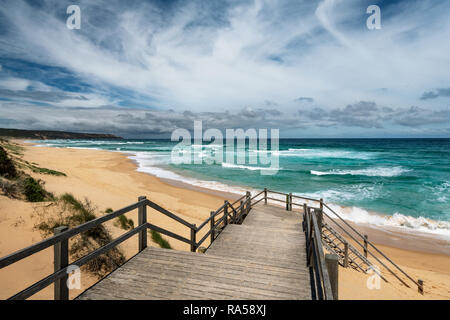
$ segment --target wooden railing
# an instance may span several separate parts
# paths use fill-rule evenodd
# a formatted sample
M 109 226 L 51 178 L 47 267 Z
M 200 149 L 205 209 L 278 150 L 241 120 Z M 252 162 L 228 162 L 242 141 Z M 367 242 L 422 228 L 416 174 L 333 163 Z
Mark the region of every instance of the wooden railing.
M 66 284 L 70 271 L 75 267 L 80 267 L 117 246 L 134 235 L 138 234 L 138 253 L 147 248 L 147 229 L 153 230 L 172 238 L 188 244 L 194 253 L 209 236 L 211 244 L 218 234 L 229 223 L 240 223 L 248 213 L 250 209 L 250 193 L 248 193 L 231 204 L 227 201 L 217 210 L 211 213 L 210 217 L 197 227 L 155 203 L 143 196 L 138 198 L 138 202 L 68 230 L 66 226 L 55 228 L 53 236 L 23 249 L 19 250 L 0 259 L 0 269 L 4 268 L 52 246 L 54 247 L 54 272 L 48 276 L 9 298 L 13 300 L 19 300 L 26 299 L 54 283 L 54 300 L 69 300 L 69 290 Z M 85 256 L 69 264 L 68 242 L 70 238 L 136 209 L 138 209 L 138 225 L 134 228 L 105 245 L 91 252 Z M 150 207 L 168 217 L 187 227 L 190 231 L 190 239 L 158 226 L 147 222 L 147 207 Z M 211 229 L 197 242 L 197 234 L 208 224 Z M 239 207 L 233 207 L 239 202 Z
M 215 211 L 211 212 L 209 217 L 197 227 L 155 203 L 142 196 L 138 198 L 138 202 L 70 229 L 64 226 L 56 228 L 54 236 L 8 255 L 0 259 L 0 270 L 34 254 L 52 246 L 54 247 L 54 273 L 48 276 L 9 298 L 10 299 L 26 299 L 45 288 L 54 283 L 54 299 L 59 300 L 69 300 L 69 293 L 66 283 L 71 267 L 80 267 L 117 246 L 134 235 L 138 234 L 138 253 L 147 248 L 147 228 L 190 245 L 191 252 L 196 252 L 209 236 L 211 245 L 219 233 L 229 224 L 240 224 L 248 214 L 252 207 L 262 201 L 266 204 L 271 200 L 284 203 L 287 211 L 292 211 L 294 206 L 300 207 L 303 214 L 303 226 L 306 236 L 308 265 L 310 269 L 312 293 L 313 298 L 322 299 L 330 299 L 337 298 L 337 279 L 333 282 L 329 274 L 321 240 L 321 230 L 323 215 L 341 227 L 343 231 L 364 248 L 365 252 L 369 254 L 401 281 L 404 285 L 409 286 L 371 252 L 368 245 L 380 254 L 419 287 L 419 291 L 423 290 L 423 285 L 420 280 L 416 282 L 363 236 L 359 233 L 320 199 L 312 199 L 265 189 L 252 197 L 250 192 L 231 203 L 227 201 Z M 68 239 L 138 208 L 138 225 L 109 243 L 89 253 L 69 265 Z M 190 232 L 189 239 L 166 229 L 147 222 L 147 206 L 189 228 Z M 351 230 L 365 240 L 363 245 L 333 218 L 325 212 L 324 208 L 328 209 L 344 223 Z M 209 229 L 198 242 L 197 235 L 208 225 Z M 312 201 L 319 204 L 319 208 L 309 207 L 305 201 Z M 287 200 L 270 197 L 268 193 L 282 195 Z M 294 199 L 301 199 L 302 203 L 294 202 Z
M 340 215 L 321 199 L 317 199 L 294 195 L 291 193 L 284 193 L 265 189 L 267 193 L 282 195 L 285 200 L 271 197 L 266 198 L 272 200 L 286 204 L 286 210 L 292 211 L 293 206 L 299 207 L 304 212 L 306 203 L 306 208 L 313 208 L 317 213 L 319 228 L 320 232 L 324 215 L 334 225 L 341 230 L 346 235 L 358 246 L 361 247 L 363 255 L 367 258 L 369 256 L 375 260 L 379 265 L 383 267 L 406 287 L 411 287 L 408 283 L 397 274 L 403 275 L 418 288 L 418 291 L 423 295 L 423 281 L 419 279 L 415 280 L 388 257 L 369 240 L 367 235 L 363 235 L 359 232 L 346 221 Z M 383 280 L 387 281 L 385 277 L 381 275 L 380 271 L 375 268 L 374 267 L 373 272 L 377 273 Z M 383 258 L 388 262 L 384 263 L 380 258 Z M 309 202 L 313 202 L 316 206 L 313 207 Z M 300 200 L 297 202 L 294 200 Z
M 316 213 L 304 203 L 303 224 L 303 229 L 305 233 L 306 239 L 307 262 L 310 272 L 311 288 L 313 300 L 332 300 L 337 297 L 337 290 L 333 293 L 332 288 L 332 284 L 329 276 L 329 272 L 325 260 L 321 237 L 321 233 L 317 219 Z M 338 279 L 334 279 L 336 287 Z

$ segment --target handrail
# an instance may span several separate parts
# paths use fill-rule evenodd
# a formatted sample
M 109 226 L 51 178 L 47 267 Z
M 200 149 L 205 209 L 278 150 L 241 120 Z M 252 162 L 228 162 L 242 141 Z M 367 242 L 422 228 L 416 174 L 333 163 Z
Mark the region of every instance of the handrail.
M 353 240 L 361 247 L 364 248 L 364 245 L 362 244 L 356 239 L 344 228 L 340 225 L 329 215 L 323 210 L 324 207 L 331 211 L 335 215 L 348 227 L 354 232 L 371 247 L 391 264 L 411 281 L 420 288 L 422 288 L 421 284 L 410 276 L 401 268 L 396 264 L 372 243 L 362 235 L 354 228 L 349 224 L 338 214 L 323 201 L 323 199 L 317 199 L 299 196 L 297 195 L 291 195 L 292 198 L 294 198 L 317 202 L 320 204 L 322 212 L 335 224 L 341 229 Z M 384 267 L 393 275 L 404 285 L 407 287 L 411 287 L 403 280 L 392 270 L 377 257 L 369 250 L 367 248 L 367 253 L 371 255 L 374 259 Z M 265 189 L 269 192 L 285 196 L 288 196 L 289 194 L 276 191 Z M 273 200 L 281 202 L 285 202 L 284 200 L 268 197 L 267 199 Z M 301 206 L 302 205 L 291 201 L 291 205 Z
M 325 264 L 325 258 L 322 246 L 321 236 L 315 214 L 312 214 L 310 209 L 305 205 L 304 207 L 303 220 L 306 239 L 307 255 L 307 263 L 310 270 L 311 289 L 312 297 L 313 299 L 326 300 L 333 300 L 333 295 L 331 287 L 331 283 L 327 267 Z
M 71 264 L 80 267 L 101 254 L 110 250 L 135 234 L 140 233 L 139 252 L 146 248 L 146 229 L 150 229 L 191 245 L 191 251 L 195 251 L 211 235 L 211 244 L 215 238 L 216 229 L 223 223 L 223 227 L 219 228 L 219 232 L 229 223 L 240 223 L 252 207 L 264 199 L 266 204 L 268 199 L 283 202 L 285 201 L 275 198 L 269 197 L 268 192 L 286 196 L 286 206 L 287 210 L 292 211 L 292 205 L 301 206 L 301 204 L 293 202 L 292 198 L 318 202 L 320 206 L 320 212 L 326 215 L 332 222 L 338 226 L 360 246 L 367 249 L 345 229 L 324 211 L 324 207 L 329 210 L 343 222 L 348 227 L 360 237 L 364 239 L 362 235 L 326 204 L 322 200 L 314 199 L 265 189 L 252 197 L 249 192 L 232 203 L 227 201 L 198 226 L 192 224 L 144 197 L 139 197 L 139 201 L 123 208 L 92 220 L 8 255 L 0 259 L 0 269 L 10 265 L 47 248 L 65 241 L 76 235 L 133 210 L 139 209 L 139 225 L 105 245 L 89 253 Z M 304 226 L 309 246 L 307 253 L 309 257 L 310 251 L 315 254 L 316 276 L 321 282 L 319 295 L 328 299 L 332 299 L 328 273 L 324 260 L 321 235 L 316 216 L 310 213 L 310 209 L 303 202 L 304 209 Z M 146 205 L 191 229 L 191 238 L 189 239 L 167 230 L 146 222 Z M 10 299 L 25 299 L 51 284 L 64 278 L 67 274 L 68 266 L 57 270 L 52 274 L 39 281 L 11 297 Z M 367 243 L 421 289 L 421 285 L 413 279 L 369 241 L 365 239 Z M 369 254 L 406 286 L 410 287 L 368 249 Z M 197 243 L 196 235 L 209 221 L 211 225 L 210 229 Z M 240 201 L 242 202 L 237 209 L 233 206 Z M 223 212 L 223 216 L 217 220 L 214 218 Z M 263 197 L 257 201 L 253 201 L 263 193 Z M 233 211 L 232 215 L 227 211 L 228 207 Z
M 197 232 L 203 228 L 208 222 L 215 217 L 224 210 L 224 208 L 229 204 L 225 203 L 220 208 L 216 210 L 214 214 L 207 218 L 204 222 L 199 225 L 196 229 Z
M 103 246 L 94 250 L 70 265 L 80 267 L 95 258 L 101 254 L 110 250 L 137 233 L 142 234 L 145 238 L 145 229 L 152 229 L 168 236 L 195 246 L 195 240 L 190 240 L 164 229 L 146 222 L 146 213 L 145 208 L 148 206 L 191 229 L 194 233 L 198 230 L 194 225 L 181 218 L 144 197 L 140 197 L 138 202 L 92 220 L 32 245 L 12 253 L 0 259 L 0 269 L 4 268 L 10 265 L 45 249 L 53 245 L 66 241 L 76 235 L 89 230 L 119 216 L 136 209 L 139 209 L 139 219 L 141 224 Z M 68 267 L 63 267 L 43 279 L 42 279 L 18 293 L 8 299 L 25 299 L 36 293 L 51 284 L 67 276 Z M 144 241 L 139 243 L 139 252 L 146 248 L 146 237 Z
M 155 203 L 149 200 L 147 200 L 147 205 L 169 217 L 175 220 L 193 230 L 195 230 L 196 229 L 194 225 L 190 224 L 190 223 L 174 214 L 167 210 L 161 207 Z
M 370 241 L 366 239 L 365 241 L 381 255 L 394 266 L 410 280 L 419 287 L 419 284 L 389 258 L 383 253 L 374 245 Z M 330 210 L 334 214 L 348 227 L 363 239 L 365 238 L 355 229 L 349 224 L 339 215 L 327 205 L 324 202 L 324 206 Z M 409 286 L 382 262 L 373 254 L 368 250 L 366 251 L 388 270 L 392 274 L 400 281 L 406 286 L 409 287 Z M 322 212 L 337 225 L 348 235 L 360 246 L 364 248 L 364 245 L 357 240 L 347 231 L 343 227 L 338 224 L 325 212 Z
M 18 293 L 7 299 L 10 300 L 21 300 L 26 299 L 51 284 L 67 275 L 68 268 L 71 266 L 76 266 L 80 267 L 87 263 L 101 254 L 110 250 L 111 249 L 147 227 L 146 225 L 141 225 L 122 235 L 118 238 L 104 246 L 97 249 L 67 266 L 41 280 Z
M 11 264 L 21 260 L 33 254 L 43 250 L 57 243 L 70 238 L 78 234 L 88 230 L 103 223 L 139 207 L 146 203 L 146 199 L 133 204 L 108 214 L 98 218 L 94 219 L 83 224 L 68 230 L 64 232 L 53 236 L 47 239 L 41 241 L 35 244 L 19 250 L 8 255 L 0 259 L 0 269 L 1 269 Z
M 246 196 L 247 195 L 243 195 L 243 196 L 234 201 L 231 205 L 233 206 L 241 200 L 245 198 Z

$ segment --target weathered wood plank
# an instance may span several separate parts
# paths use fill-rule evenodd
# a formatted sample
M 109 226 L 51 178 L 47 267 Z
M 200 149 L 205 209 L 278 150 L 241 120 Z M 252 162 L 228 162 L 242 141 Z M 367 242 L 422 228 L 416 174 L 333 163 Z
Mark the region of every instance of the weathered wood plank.
M 306 263 L 305 237 L 301 227 L 300 215 L 271 206 L 261 204 L 253 207 L 242 225 L 228 225 L 219 235 L 205 254 L 148 247 L 104 279 L 80 295 L 78 299 L 254 299 L 311 299 L 310 278 Z

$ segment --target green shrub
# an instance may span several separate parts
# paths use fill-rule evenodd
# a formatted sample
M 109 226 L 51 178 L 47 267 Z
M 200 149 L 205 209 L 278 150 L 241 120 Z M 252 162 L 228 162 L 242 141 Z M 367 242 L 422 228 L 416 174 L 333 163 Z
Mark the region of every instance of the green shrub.
M 116 220 L 116 225 L 125 230 L 130 230 L 134 228 L 134 224 L 133 220 L 129 219 L 124 215 L 120 215 Z
M 5 195 L 9 197 L 15 198 L 19 197 L 17 195 L 19 192 L 16 182 L 11 182 L 5 179 L 0 179 L 0 188 Z
M 24 189 L 24 193 L 26 197 L 27 200 L 31 202 L 40 202 L 45 200 L 46 196 L 46 192 L 43 188 L 40 183 L 31 177 L 27 177 L 23 182 Z
M 161 248 L 172 249 L 168 241 L 162 238 L 161 234 L 158 232 L 150 229 L 151 235 L 153 242 L 158 243 Z
M 40 216 L 40 222 L 35 227 L 45 234 L 43 235 L 50 236 L 53 232 L 54 228 L 63 225 L 73 228 L 96 218 L 95 209 L 89 200 L 80 201 L 71 194 L 67 193 L 58 198 L 54 205 L 60 212 L 56 215 L 53 213 L 48 215 L 44 210 L 50 210 L 50 207 L 45 207 L 43 212 Z M 104 246 L 112 241 L 112 237 L 104 225 L 98 225 L 72 238 L 70 244 L 70 253 L 72 258 L 76 260 L 84 256 L 98 248 Z M 117 267 L 125 262 L 125 256 L 119 248 L 116 247 L 112 249 L 87 263 L 84 268 L 98 276 L 102 277 L 114 270 Z
M 18 174 L 13 162 L 8 156 L 8 154 L 4 148 L 0 146 L 0 175 L 5 177 L 9 179 L 16 178 Z
M 50 175 L 61 176 L 66 176 L 66 174 L 65 173 L 50 169 L 38 167 L 33 165 L 29 167 L 31 168 L 31 170 L 36 173 L 46 174 Z
M 113 209 L 111 208 L 107 208 L 105 211 L 105 213 L 112 213 L 113 211 Z

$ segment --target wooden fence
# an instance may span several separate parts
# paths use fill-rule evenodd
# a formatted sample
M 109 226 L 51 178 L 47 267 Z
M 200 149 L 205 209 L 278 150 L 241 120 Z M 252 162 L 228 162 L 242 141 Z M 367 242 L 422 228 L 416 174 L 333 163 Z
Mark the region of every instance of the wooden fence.
M 211 212 L 209 217 L 197 227 L 167 210 L 143 196 L 138 198 L 138 202 L 73 228 L 61 227 L 55 229 L 53 236 L 28 247 L 17 251 L 0 259 L 0 269 L 4 268 L 34 254 L 52 246 L 54 247 L 54 273 L 44 278 L 9 298 L 14 300 L 19 299 L 25 299 L 54 283 L 54 299 L 59 300 L 65 300 L 69 298 L 68 288 L 66 284 L 70 267 L 80 267 L 117 246 L 134 235 L 138 235 L 139 253 L 147 247 L 147 229 L 153 230 L 172 238 L 188 244 L 192 252 L 196 252 L 209 236 L 211 244 L 220 232 L 229 224 L 241 224 L 253 206 L 262 201 L 266 204 L 270 200 L 285 203 L 287 211 L 292 211 L 294 206 L 300 207 L 303 214 L 303 227 L 306 235 L 308 266 L 310 268 L 313 299 L 333 299 L 333 294 L 337 299 L 337 274 L 330 278 L 323 251 L 321 237 L 321 230 L 323 215 L 337 223 L 329 214 L 324 211 L 324 207 L 333 213 L 345 224 L 366 241 L 361 243 L 350 234 L 348 235 L 359 244 L 382 265 L 384 266 L 406 286 L 409 286 L 370 251 L 368 245 L 379 253 L 408 278 L 421 288 L 422 281 L 416 282 L 363 236 L 353 228 L 327 205 L 321 200 L 313 199 L 264 189 L 252 197 L 250 191 L 232 203 L 226 201 L 219 209 Z M 85 256 L 69 264 L 68 239 L 138 208 L 138 225 L 109 243 L 89 253 Z M 147 206 L 176 221 L 190 230 L 190 235 L 189 239 L 147 221 Z M 209 229 L 197 242 L 197 237 L 200 231 L 208 225 Z M 304 201 L 312 201 L 319 204 L 319 208 L 314 208 L 307 205 Z M 286 200 L 270 197 L 268 193 L 282 195 Z M 294 199 L 301 199 L 301 203 L 295 202 Z M 348 233 L 345 227 L 343 232 Z

